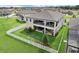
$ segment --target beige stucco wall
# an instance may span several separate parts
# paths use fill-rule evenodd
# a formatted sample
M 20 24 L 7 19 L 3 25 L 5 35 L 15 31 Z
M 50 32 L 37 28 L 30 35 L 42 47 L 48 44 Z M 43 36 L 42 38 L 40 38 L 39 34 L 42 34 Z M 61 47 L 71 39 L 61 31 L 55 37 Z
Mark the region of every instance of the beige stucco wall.
M 65 19 L 61 19 L 61 21 L 59 21 L 58 26 L 54 28 L 54 34 L 56 34 L 64 24 L 65 23 Z
M 34 29 L 33 24 L 33 19 L 30 18 L 28 18 L 27 17 L 28 21 L 26 21 L 26 28 L 32 27 L 30 28 Z M 30 20 L 30 19 L 31 19 L 31 23 Z

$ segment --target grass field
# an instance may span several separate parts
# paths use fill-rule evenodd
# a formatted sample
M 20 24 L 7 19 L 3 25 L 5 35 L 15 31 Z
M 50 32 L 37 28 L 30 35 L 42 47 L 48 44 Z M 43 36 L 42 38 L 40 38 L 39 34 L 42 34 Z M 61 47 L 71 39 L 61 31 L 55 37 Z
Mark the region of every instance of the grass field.
M 9 52 L 7 53 L 11 52 L 15 53 L 13 52 L 19 52 L 17 53 L 21 52 L 25 52 L 32 53 L 33 51 L 33 53 L 46 52 L 46 51 L 40 49 L 31 45 L 25 43 L 18 40 L 16 40 L 13 38 L 6 35 L 6 31 L 17 26 L 21 26 L 19 25 L 23 24 L 18 22 L 14 19 L 16 18 L 8 18 L 0 17 L 0 52 Z

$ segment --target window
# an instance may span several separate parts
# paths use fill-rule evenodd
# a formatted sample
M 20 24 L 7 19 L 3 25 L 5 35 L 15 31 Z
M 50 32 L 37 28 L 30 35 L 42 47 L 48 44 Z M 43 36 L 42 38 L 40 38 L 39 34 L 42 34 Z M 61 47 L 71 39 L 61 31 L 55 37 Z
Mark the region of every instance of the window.
M 22 20 L 24 20 L 24 17 L 21 17 Z
M 31 23 L 31 18 L 30 21 Z
M 56 22 L 56 26 L 57 26 L 59 22 Z

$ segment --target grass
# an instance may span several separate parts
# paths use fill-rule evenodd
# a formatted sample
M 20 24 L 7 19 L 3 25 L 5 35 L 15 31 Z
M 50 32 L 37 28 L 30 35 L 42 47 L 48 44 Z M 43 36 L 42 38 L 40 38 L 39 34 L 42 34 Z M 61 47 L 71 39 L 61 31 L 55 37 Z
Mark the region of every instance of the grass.
M 63 31 L 63 32 L 62 36 L 63 34 L 62 39 L 63 39 L 61 43 L 60 50 L 59 48 L 59 53 L 61 53 L 65 51 L 65 45 L 64 40 L 67 40 L 68 34 L 68 26 L 67 24 Z
M 34 41 L 40 42 L 41 41 L 42 42 L 43 37 L 43 33 L 35 31 L 31 32 L 27 32 L 29 31 L 22 29 L 17 31 L 13 34 L 15 34 L 18 35 L 27 39 Z M 51 40 L 55 38 L 51 36 L 47 36 L 49 42 L 51 43 Z
M 26 31 L 28 30 L 21 29 L 17 31 L 13 34 L 16 34 L 17 35 L 25 38 L 33 41 L 41 43 L 40 42 L 42 43 L 43 35 L 44 34 L 36 31 L 30 32 Z M 67 35 L 66 25 L 64 28 L 63 26 L 56 37 L 55 37 L 48 35 L 47 34 L 48 43 L 50 47 L 57 50 L 61 39 L 61 37 L 65 37 L 63 39 L 63 40 L 66 39 Z M 63 47 L 59 50 L 62 52 L 64 52 L 64 48 L 63 50 L 64 46 L 64 43 L 62 41 L 62 46 L 60 47 Z M 62 34 L 63 33 L 63 36 L 60 35 L 62 35 Z M 62 32 L 66 32 L 64 33 Z
M 15 20 L 17 18 L 8 18 L 0 17 L 0 52 L 5 52 L 10 53 L 8 52 L 12 53 L 11 52 L 13 53 L 17 52 L 17 53 L 21 52 L 25 53 L 25 52 L 30 53 L 34 53 L 43 52 L 47 52 L 38 48 L 28 44 L 15 39 L 6 35 L 6 31 L 17 26 L 21 25 L 23 23 L 20 23 Z
M 72 15 L 65 15 L 65 16 L 64 19 L 65 17 L 67 24 L 69 22 L 69 18 L 72 18 Z

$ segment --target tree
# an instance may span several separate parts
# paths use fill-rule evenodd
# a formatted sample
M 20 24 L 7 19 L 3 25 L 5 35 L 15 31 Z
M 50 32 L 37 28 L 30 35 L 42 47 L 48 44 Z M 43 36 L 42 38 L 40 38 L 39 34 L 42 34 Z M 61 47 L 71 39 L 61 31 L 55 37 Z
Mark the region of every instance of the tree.
M 71 16 L 74 18 L 76 18 L 76 15 Z
M 44 45 L 48 46 L 48 40 L 46 36 L 47 35 L 44 35 L 43 40 Z
M 72 11 L 68 11 L 67 13 L 68 15 L 72 15 L 74 13 Z

